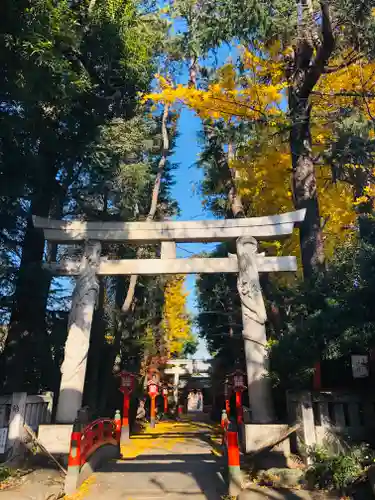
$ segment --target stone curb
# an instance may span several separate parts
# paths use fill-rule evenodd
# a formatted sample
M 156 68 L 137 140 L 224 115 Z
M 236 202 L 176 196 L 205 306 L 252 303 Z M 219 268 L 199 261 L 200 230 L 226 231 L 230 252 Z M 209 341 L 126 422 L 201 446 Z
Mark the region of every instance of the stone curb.
M 67 495 L 71 495 L 75 493 L 84 482 L 99 468 L 107 461 L 120 458 L 119 448 L 113 445 L 105 444 L 99 448 L 90 456 L 88 460 L 81 468 L 77 476 L 70 477 L 69 470 L 65 480 L 65 485 L 64 490 Z

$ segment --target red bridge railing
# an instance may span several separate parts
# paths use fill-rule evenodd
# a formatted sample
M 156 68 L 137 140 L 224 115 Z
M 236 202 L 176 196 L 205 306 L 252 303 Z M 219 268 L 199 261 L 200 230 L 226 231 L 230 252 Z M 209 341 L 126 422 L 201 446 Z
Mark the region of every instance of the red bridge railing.
M 80 463 L 81 467 L 97 449 L 106 444 L 117 446 L 119 444 L 116 426 L 116 421 L 108 418 L 100 418 L 87 425 L 83 430 L 81 434 L 80 452 L 81 458 Z
M 115 446 L 120 454 L 121 415 L 117 411 L 114 419 L 106 418 L 100 418 L 90 423 L 83 427 L 83 424 L 77 420 L 74 424 L 71 436 L 70 448 L 68 460 L 68 469 L 65 484 L 65 493 L 70 494 L 74 492 L 79 482 L 79 478 L 82 467 L 87 463 L 92 455 L 101 447 L 107 445 Z

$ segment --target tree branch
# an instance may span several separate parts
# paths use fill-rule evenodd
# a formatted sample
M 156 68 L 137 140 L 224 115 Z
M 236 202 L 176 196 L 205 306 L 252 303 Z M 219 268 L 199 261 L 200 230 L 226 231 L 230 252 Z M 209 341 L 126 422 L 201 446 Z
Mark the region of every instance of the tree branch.
M 151 199 L 150 208 L 145 221 L 150 221 L 154 219 L 156 213 L 162 177 L 166 163 L 170 147 L 170 143 L 169 139 L 167 125 L 170 104 L 165 103 L 163 113 L 161 126 L 163 142 L 161 157 L 159 161 L 158 168 L 154 183 Z M 121 309 L 121 314 L 127 314 L 130 310 L 134 298 L 138 275 L 131 275 L 127 294 Z M 142 247 L 138 247 L 136 254 L 136 258 L 141 258 L 143 250 Z
M 346 68 L 359 61 L 363 58 L 362 54 L 357 54 L 348 60 L 344 60 L 341 64 L 334 66 L 330 67 L 326 67 L 323 71 L 324 74 L 330 74 L 341 70 L 342 69 Z
M 334 92 L 330 93 L 330 92 L 326 93 L 318 91 L 311 91 L 311 95 L 315 95 L 323 97 L 352 97 L 369 98 L 373 98 L 375 97 L 375 93 L 369 92 L 356 92 L 354 91 L 348 92 L 342 91 L 344 92 Z
M 302 99 L 307 99 L 311 93 L 314 87 L 323 73 L 334 48 L 334 39 L 332 29 L 332 25 L 329 12 L 329 8 L 327 0 L 322 0 L 321 4 L 322 18 L 322 38 L 323 36 L 322 44 L 318 50 L 317 54 L 314 61 L 308 71 L 307 71 L 305 79 L 299 93 L 299 97 Z

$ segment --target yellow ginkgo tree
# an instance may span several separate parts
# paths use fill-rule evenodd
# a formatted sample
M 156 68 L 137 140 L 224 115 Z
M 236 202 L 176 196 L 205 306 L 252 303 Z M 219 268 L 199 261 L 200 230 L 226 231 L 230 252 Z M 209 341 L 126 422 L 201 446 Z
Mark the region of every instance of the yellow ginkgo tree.
M 164 290 L 164 296 L 163 319 L 162 323 L 163 331 L 163 339 L 168 357 L 176 358 L 182 354 L 187 343 L 194 341 L 194 337 L 192 332 L 191 323 L 187 310 L 186 302 L 188 294 L 185 290 L 185 277 L 181 274 L 168 278 Z
M 340 166 L 346 170 L 346 176 L 332 176 L 333 161 L 327 153 L 338 140 L 337 125 L 345 114 L 356 113 L 362 116 L 371 130 L 375 114 L 375 101 L 374 86 L 375 64 L 353 50 L 336 55 L 331 52 L 320 61 L 317 54 L 310 56 L 310 65 L 323 64 L 318 77 L 304 70 L 301 78 L 306 81 L 301 94 L 295 95 L 296 76 L 291 74 L 291 66 L 296 67 L 295 47 L 282 48 L 280 42 L 268 46 L 258 45 L 251 50 L 242 49 L 240 70 L 232 63 L 225 64 L 217 73 L 216 79 L 203 88 L 180 85 L 172 86 L 160 78 L 160 91 L 145 96 L 157 102 L 181 103 L 192 109 L 207 123 L 226 123 L 230 128 L 246 122 L 250 128 L 245 144 L 235 148 L 235 154 L 228 155 L 228 167 L 235 175 L 238 192 L 250 204 L 252 213 L 259 215 L 284 211 L 293 207 L 307 209 L 306 221 L 301 228 L 300 245 L 305 276 L 309 276 L 324 263 L 325 254 L 333 252 L 338 240 L 345 238 L 354 227 L 356 216 L 355 207 L 360 202 L 371 199 L 373 194 L 372 156 L 367 156 L 366 161 L 354 162 L 349 159 Z M 360 178 L 362 183 L 353 190 L 353 178 Z M 326 9 L 324 30 L 330 22 Z M 321 36 L 324 44 L 324 36 L 331 37 L 327 32 Z M 355 175 L 365 171 L 367 175 Z

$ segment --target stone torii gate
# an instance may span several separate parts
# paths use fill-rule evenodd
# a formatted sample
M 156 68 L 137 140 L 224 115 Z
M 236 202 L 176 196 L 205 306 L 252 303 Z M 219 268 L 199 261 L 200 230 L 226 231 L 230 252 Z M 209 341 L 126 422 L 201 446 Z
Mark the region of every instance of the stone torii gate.
M 84 385 L 92 319 L 99 288 L 97 275 L 134 275 L 216 273 L 238 273 L 237 284 L 242 306 L 243 334 L 249 392 L 249 400 L 253 422 L 266 424 L 274 421 L 269 384 L 267 377 L 268 369 L 265 322 L 267 318 L 259 280 L 259 272 L 295 271 L 297 267 L 295 256 L 269 257 L 257 253 L 257 240 L 273 240 L 282 238 L 291 234 L 295 224 L 304 221 L 305 209 L 274 216 L 208 221 L 125 222 L 99 222 L 61 221 L 37 217 L 33 218 L 34 226 L 44 230 L 45 239 L 52 242 L 66 244 L 84 243 L 83 257 L 80 263 L 68 262 L 45 264 L 45 268 L 58 275 L 77 276 L 68 325 L 68 333 L 61 370 L 62 375 L 56 419 L 58 423 L 73 423 L 81 406 Z M 161 242 L 161 259 L 109 260 L 101 256 L 101 242 L 149 244 Z M 236 240 L 238 255 L 231 255 L 227 258 L 176 258 L 176 242 L 218 242 Z

